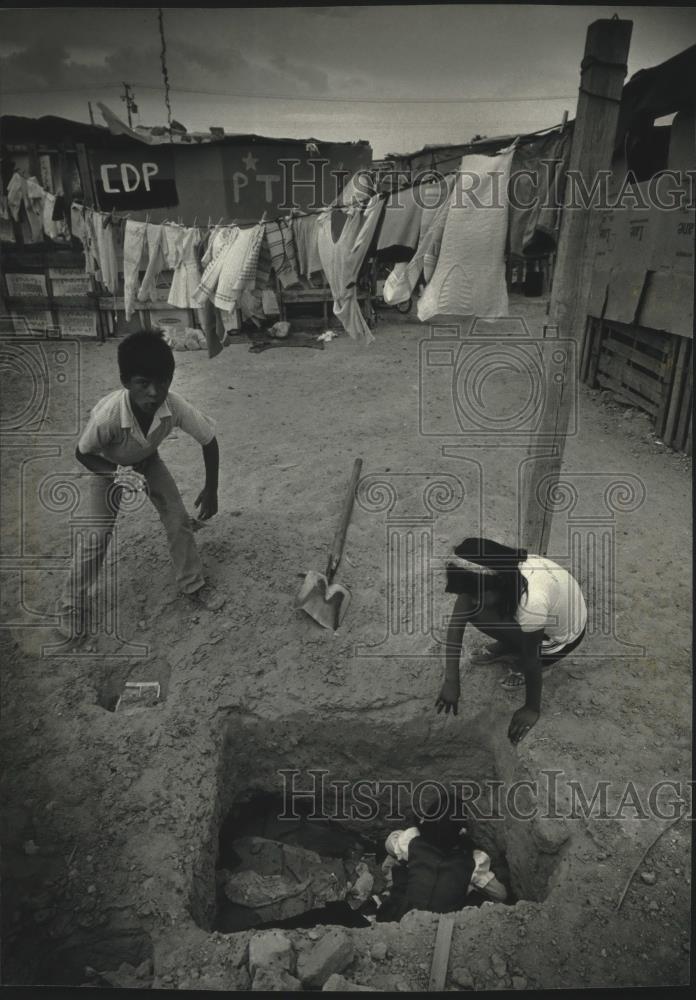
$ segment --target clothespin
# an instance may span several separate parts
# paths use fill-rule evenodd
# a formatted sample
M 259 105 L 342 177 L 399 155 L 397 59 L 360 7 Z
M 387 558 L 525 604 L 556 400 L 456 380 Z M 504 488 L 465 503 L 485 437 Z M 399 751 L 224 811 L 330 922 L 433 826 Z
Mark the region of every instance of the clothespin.
M 193 228 L 196 228 L 197 222 L 197 216 L 195 216 L 194 219 L 193 224 Z
M 264 211 L 259 223 L 261 225 L 265 224 L 267 215 L 267 211 Z

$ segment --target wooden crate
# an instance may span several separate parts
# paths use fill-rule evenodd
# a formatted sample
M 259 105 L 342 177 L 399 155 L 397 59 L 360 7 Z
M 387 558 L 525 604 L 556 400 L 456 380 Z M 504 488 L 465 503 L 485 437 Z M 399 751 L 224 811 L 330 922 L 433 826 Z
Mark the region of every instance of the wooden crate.
M 580 378 L 588 384 L 610 390 L 630 404 L 650 414 L 653 419 L 655 433 L 674 450 L 691 452 L 691 415 L 693 399 L 692 376 L 692 340 L 663 332 L 589 317 L 580 365 Z

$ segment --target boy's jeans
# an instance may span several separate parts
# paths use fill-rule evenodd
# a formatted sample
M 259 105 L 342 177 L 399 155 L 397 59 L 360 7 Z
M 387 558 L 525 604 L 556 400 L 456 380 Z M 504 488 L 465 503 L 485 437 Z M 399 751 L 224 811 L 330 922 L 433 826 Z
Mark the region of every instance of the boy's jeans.
M 138 469 L 146 480 L 149 498 L 157 510 L 165 529 L 179 587 L 183 593 L 192 594 L 204 585 L 202 564 L 193 535 L 188 515 L 173 477 L 160 456 L 156 453 L 138 464 Z M 71 571 L 60 602 L 64 610 L 71 608 L 83 610 L 96 584 L 111 538 L 118 511 L 118 492 L 114 490 L 114 477 L 94 475 L 86 480 L 83 488 L 89 490 L 89 514 L 94 520 L 94 525 L 83 535 L 85 542 L 83 551 L 74 553 Z

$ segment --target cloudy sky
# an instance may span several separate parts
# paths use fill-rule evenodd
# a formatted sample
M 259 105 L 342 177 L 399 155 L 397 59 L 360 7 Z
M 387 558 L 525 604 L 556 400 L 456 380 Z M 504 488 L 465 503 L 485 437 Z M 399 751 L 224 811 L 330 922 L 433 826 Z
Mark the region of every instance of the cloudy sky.
M 457 5 L 223 9 L 163 8 L 173 116 L 193 131 L 216 125 L 230 131 L 333 140 L 368 139 L 377 155 L 414 150 L 427 143 L 466 141 L 476 133 L 491 135 L 530 131 L 557 124 L 565 108 L 574 116 L 580 63 L 588 23 L 616 13 L 634 22 L 628 74 L 663 61 L 696 41 L 696 8 L 663 6 L 628 7 L 465 4 Z M 3 10 L 0 14 L 0 97 L 2 113 L 35 116 L 50 114 L 89 121 L 88 101 L 102 101 L 125 118 L 121 81 L 131 82 L 139 111 L 135 124 L 154 125 L 166 122 L 156 8 L 80 8 Z

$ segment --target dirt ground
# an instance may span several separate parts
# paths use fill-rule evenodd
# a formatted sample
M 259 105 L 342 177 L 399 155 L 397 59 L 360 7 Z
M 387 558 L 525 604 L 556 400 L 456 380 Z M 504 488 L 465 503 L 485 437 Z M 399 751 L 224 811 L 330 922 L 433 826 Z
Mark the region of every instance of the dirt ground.
M 280 349 L 252 355 L 242 340 L 211 362 L 204 352 L 177 353 L 176 389 L 216 419 L 221 450 L 220 511 L 197 535 L 209 577 L 228 599 L 221 612 L 194 611 L 176 591 L 163 532 L 149 504 L 121 514 L 113 556 L 118 624 L 78 650 L 62 647 L 49 617 L 63 578 L 75 516 L 74 495 L 57 481 L 75 475 L 73 401 L 57 389 L 41 431 L 10 434 L 3 449 L 3 609 L 2 652 L 3 926 L 5 983 L 80 983 L 126 962 L 140 970 L 126 985 L 222 990 L 249 987 L 245 950 L 251 934 L 211 934 L 217 828 L 232 803 L 255 791 L 278 792 L 278 768 L 326 768 L 336 780 L 539 780 L 543 771 L 561 772 L 554 800 L 557 818 L 506 819 L 494 836 L 504 848 L 520 903 L 466 909 L 456 919 L 447 987 L 480 989 L 675 985 L 688 983 L 690 955 L 690 823 L 684 818 L 671 827 L 639 865 L 642 853 L 669 824 L 675 791 L 660 792 L 661 817 L 647 806 L 657 782 L 688 782 L 691 772 L 691 481 L 689 461 L 655 441 L 646 418 L 600 393 L 581 386 L 577 434 L 568 439 L 564 468 L 579 497 L 555 515 L 549 556 L 579 556 L 593 625 L 582 648 L 545 680 L 542 718 L 514 749 L 505 737 L 509 718 L 522 699 L 499 688 L 500 668 L 469 668 L 457 719 L 433 711 L 442 671 L 437 642 L 451 600 L 444 594 L 442 556 L 467 533 L 515 541 L 520 449 L 493 440 L 482 446 L 471 430 L 447 436 L 453 406 L 439 367 L 418 365 L 426 327 L 385 310 L 373 346 L 363 349 L 343 335 L 320 351 Z M 350 932 L 355 954 L 344 975 L 374 989 L 426 989 L 438 917 L 413 912 L 400 923 Z M 353 460 L 362 456 L 364 476 L 338 577 L 354 594 L 347 616 L 336 635 L 324 631 L 292 607 L 302 572 L 323 568 Z M 99 397 L 116 385 L 116 343 L 80 345 L 78 415 L 82 420 Z M 190 508 L 204 478 L 200 448 L 176 432 L 160 448 Z M 603 780 L 614 805 L 624 796 L 623 814 L 614 818 L 570 816 L 568 779 L 578 782 L 588 795 Z M 507 369 L 491 375 L 482 389 L 492 413 L 514 413 L 525 379 Z M 160 680 L 163 699 L 156 707 L 125 713 L 109 711 L 126 680 Z M 6 390 L 4 407 L 21 414 L 27 380 L 21 371 Z M 544 304 L 515 299 L 514 309 L 537 332 Z M 287 932 L 299 951 L 313 944 L 312 931 Z M 638 868 L 620 910 L 616 906 L 636 864 Z M 600 613 L 602 603 L 613 604 L 613 623 Z M 480 637 L 467 635 L 466 650 L 482 646 Z M 386 957 L 374 958 L 377 941 L 387 943 Z

